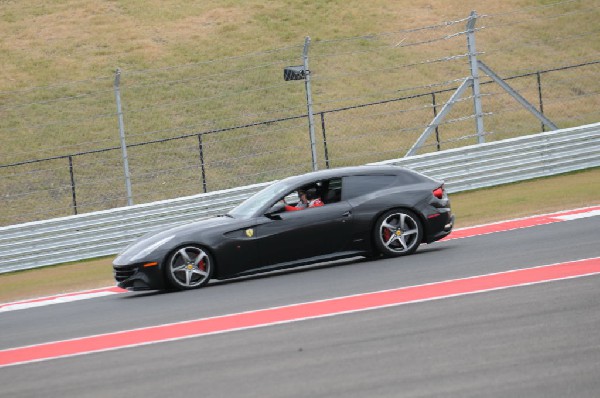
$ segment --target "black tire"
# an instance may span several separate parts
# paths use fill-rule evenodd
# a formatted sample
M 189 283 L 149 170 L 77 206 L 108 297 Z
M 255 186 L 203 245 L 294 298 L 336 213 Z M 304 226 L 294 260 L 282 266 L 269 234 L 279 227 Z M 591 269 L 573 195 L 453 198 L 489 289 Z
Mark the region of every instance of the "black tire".
M 212 257 L 208 251 L 199 246 L 193 245 L 187 245 L 177 249 L 167 257 L 165 270 L 167 280 L 172 287 L 177 290 L 186 290 L 199 288 L 207 284 L 211 278 L 214 270 L 214 262 Z
M 394 209 L 388 211 L 378 218 L 373 233 L 374 243 L 377 250 L 383 255 L 387 257 L 395 257 L 407 255 L 414 253 L 417 249 L 421 242 L 423 237 L 423 229 L 421 221 L 412 211 L 405 209 Z

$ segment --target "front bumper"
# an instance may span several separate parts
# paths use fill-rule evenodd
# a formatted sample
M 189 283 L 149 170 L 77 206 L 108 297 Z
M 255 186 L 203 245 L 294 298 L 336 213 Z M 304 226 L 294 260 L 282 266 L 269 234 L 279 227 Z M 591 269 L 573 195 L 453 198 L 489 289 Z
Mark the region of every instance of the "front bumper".
M 121 265 L 113 264 L 113 275 L 118 287 L 132 291 L 149 290 L 161 290 L 165 288 L 164 281 L 160 266 L 148 267 L 144 267 L 143 264 L 139 264 Z

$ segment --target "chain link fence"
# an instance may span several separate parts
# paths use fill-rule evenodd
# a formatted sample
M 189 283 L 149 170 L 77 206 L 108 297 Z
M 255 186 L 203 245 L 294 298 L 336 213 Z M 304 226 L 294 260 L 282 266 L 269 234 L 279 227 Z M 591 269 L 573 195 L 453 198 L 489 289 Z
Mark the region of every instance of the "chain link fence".
M 157 69 L 121 70 L 118 84 L 123 124 L 119 126 L 115 75 L 0 93 L 0 193 L 0 226 L 124 206 L 128 204 L 123 154 L 118 130 L 121 126 L 126 144 L 132 203 L 138 204 L 268 181 L 312 170 L 305 81 L 284 81 L 283 72 L 286 67 L 302 65 L 303 43 L 267 51 Z M 313 39 L 308 52 L 316 142 L 316 160 L 319 168 L 362 164 L 404 156 L 470 72 L 465 28 L 469 18 L 412 29 L 331 40 Z M 597 6 L 562 1 L 559 5 L 538 6 L 503 14 L 479 16 L 476 29 L 477 56 L 561 129 L 599 121 L 600 25 L 592 23 L 562 31 L 549 29 L 556 21 L 578 18 L 596 22 L 600 14 Z M 480 75 L 485 141 L 493 141 L 548 130 L 486 75 Z M 470 91 L 455 102 L 452 110 L 419 150 L 419 154 L 476 144 L 474 99 Z M 580 58 L 562 59 L 555 57 L 563 46 L 580 46 Z M 516 40 L 510 35 L 520 25 L 532 34 Z M 528 52 L 532 45 L 539 49 L 539 56 Z

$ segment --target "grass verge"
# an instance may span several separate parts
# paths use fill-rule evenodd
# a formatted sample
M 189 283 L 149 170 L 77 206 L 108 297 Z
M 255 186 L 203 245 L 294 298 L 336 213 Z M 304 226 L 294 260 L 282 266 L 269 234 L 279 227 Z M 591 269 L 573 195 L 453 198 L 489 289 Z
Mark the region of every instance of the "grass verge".
M 509 219 L 600 204 L 600 196 L 597 185 L 600 181 L 600 168 L 557 176 L 451 195 L 452 207 L 457 219 L 455 227 L 459 228 Z M 5 274 L 0 274 L 0 303 L 36 297 L 110 286 L 114 284 L 111 264 L 113 256 L 99 259 Z

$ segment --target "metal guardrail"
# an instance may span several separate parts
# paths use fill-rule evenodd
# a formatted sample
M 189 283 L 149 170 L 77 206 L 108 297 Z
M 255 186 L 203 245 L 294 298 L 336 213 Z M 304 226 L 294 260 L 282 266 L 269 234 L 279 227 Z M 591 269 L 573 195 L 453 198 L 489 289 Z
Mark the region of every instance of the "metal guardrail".
M 526 136 L 489 143 L 480 144 L 443 151 L 373 163 L 402 166 L 445 181 L 448 192 L 453 193 L 559 174 L 567 172 L 600 166 L 600 123 L 589 125 Z
M 0 273 L 15 271 L 116 254 L 136 238 L 155 229 L 179 224 L 225 212 L 270 183 L 259 184 L 175 199 L 85 214 L 15 225 L 0 228 Z M 489 143 L 375 163 L 400 165 L 446 181 L 447 190 L 451 193 L 475 189 L 600 166 L 600 123 L 590 125 L 544 133 Z

